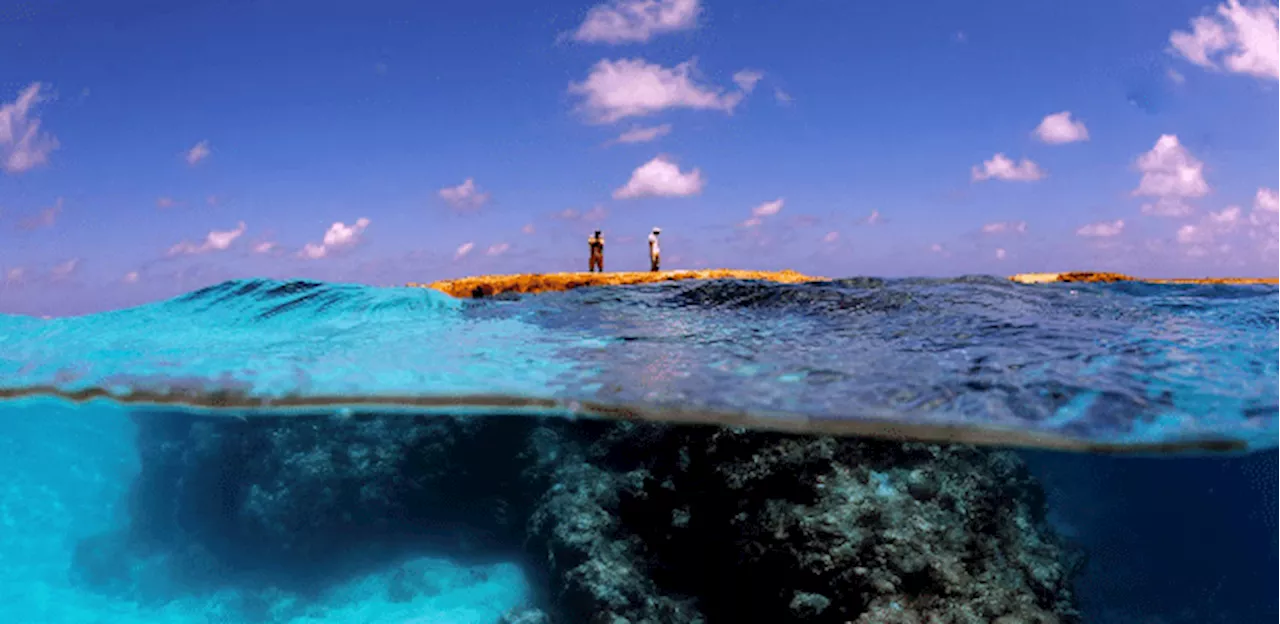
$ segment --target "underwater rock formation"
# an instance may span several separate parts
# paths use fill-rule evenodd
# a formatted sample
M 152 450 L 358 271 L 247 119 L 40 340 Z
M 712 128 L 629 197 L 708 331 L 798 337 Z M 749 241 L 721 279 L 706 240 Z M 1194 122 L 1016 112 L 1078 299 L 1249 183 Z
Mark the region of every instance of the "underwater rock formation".
M 783 283 L 798 283 L 827 280 L 825 278 L 807 276 L 790 270 L 776 271 L 754 271 L 721 269 L 675 271 L 590 273 L 579 272 L 540 274 L 495 275 L 470 277 L 427 284 L 409 283 L 408 287 L 425 287 L 435 289 L 455 297 L 470 298 L 490 297 L 504 293 L 534 293 L 567 290 L 587 286 L 628 285 L 692 279 L 704 280 L 724 279 L 761 280 Z
M 139 417 L 142 470 L 132 500 L 133 525 L 124 546 L 89 537 L 77 562 L 89 584 L 106 585 L 122 549 L 200 553 L 197 566 L 221 570 L 220 578 L 267 569 L 283 580 L 351 566 L 394 560 L 419 546 L 473 560 L 520 554 L 542 587 L 540 604 L 507 616 L 507 622 L 577 623 L 856 622 L 1040 623 L 1077 621 L 1071 585 L 1077 559 L 1046 526 L 1042 492 L 1015 454 L 972 447 L 804 436 L 703 426 L 502 416 L 416 417 L 364 414 L 347 417 L 203 419 L 180 415 Z M 416 584 L 402 582 L 387 590 L 410 601 Z

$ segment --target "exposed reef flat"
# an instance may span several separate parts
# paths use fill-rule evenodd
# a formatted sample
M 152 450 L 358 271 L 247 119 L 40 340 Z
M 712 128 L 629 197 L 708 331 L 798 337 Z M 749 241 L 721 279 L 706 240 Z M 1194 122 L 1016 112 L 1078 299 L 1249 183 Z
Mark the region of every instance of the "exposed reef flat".
M 1160 279 L 1135 277 L 1119 273 L 1105 272 L 1060 272 L 1058 273 L 1028 273 L 1013 275 L 1009 280 L 1026 284 L 1037 283 L 1071 282 L 1108 283 L 1129 281 L 1166 284 L 1235 284 L 1239 285 L 1258 284 L 1280 284 L 1280 278 L 1236 278 L 1230 277 L 1208 278 L 1170 278 Z
M 533 293 L 561 291 L 587 286 L 630 285 L 692 279 L 702 280 L 721 279 L 761 280 L 783 283 L 800 283 L 814 281 L 825 281 L 829 278 L 808 276 L 791 270 L 775 271 L 757 271 L 722 269 L 648 272 L 607 272 L 597 273 L 583 272 L 499 275 L 479 276 L 434 282 L 429 284 L 411 283 L 406 286 L 432 288 L 453 296 L 463 298 L 474 298 L 487 297 L 509 292 L 520 293 Z

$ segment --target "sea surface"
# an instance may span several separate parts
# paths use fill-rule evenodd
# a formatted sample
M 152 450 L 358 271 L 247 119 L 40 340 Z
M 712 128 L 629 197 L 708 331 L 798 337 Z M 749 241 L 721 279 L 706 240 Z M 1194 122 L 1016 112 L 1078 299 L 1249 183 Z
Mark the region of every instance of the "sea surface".
M 1277 618 L 1277 448 L 1280 444 L 1280 294 L 1275 286 L 1100 284 L 1019 285 L 991 276 L 948 279 L 849 279 L 795 286 L 725 279 L 459 300 L 427 289 L 241 279 L 136 308 L 68 318 L 0 317 L 0 622 L 396 623 L 735 622 L 759 613 L 781 622 L 1276 622 Z

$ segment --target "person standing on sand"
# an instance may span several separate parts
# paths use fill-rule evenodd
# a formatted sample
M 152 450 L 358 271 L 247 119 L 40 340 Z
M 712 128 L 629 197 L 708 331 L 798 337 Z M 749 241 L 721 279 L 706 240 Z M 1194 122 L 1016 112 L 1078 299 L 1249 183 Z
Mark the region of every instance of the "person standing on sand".
M 648 238 L 649 246 L 649 252 L 651 264 L 651 272 L 655 272 L 659 271 L 660 261 L 660 251 L 659 240 L 660 228 L 654 227 Z
M 589 272 L 603 272 L 603 256 L 604 240 L 600 230 L 596 230 L 593 235 L 588 240 L 590 253 L 589 264 Z

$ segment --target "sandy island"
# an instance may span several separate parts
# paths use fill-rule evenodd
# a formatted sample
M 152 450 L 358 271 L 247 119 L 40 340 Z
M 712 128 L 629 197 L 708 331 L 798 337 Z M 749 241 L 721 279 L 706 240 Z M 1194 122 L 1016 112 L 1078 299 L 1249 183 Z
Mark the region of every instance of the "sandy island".
M 428 287 L 456 297 L 465 298 L 486 297 L 508 292 L 523 293 L 535 293 L 567 290 L 585 286 L 628 285 L 691 279 L 729 279 L 762 280 L 784 283 L 799 283 L 813 281 L 824 281 L 828 278 L 808 276 L 789 270 L 771 272 L 721 269 L 701 270 L 646 272 L 615 272 L 593 273 L 584 272 L 477 276 L 426 284 L 410 283 L 408 287 Z
M 1235 278 L 1231 277 L 1211 278 L 1170 278 L 1164 279 L 1140 278 L 1118 273 L 1104 272 L 1063 272 L 1061 273 L 1029 273 L 1013 275 L 1009 279 L 1013 281 L 1026 284 L 1065 282 L 1108 283 L 1126 281 L 1169 284 L 1234 284 L 1238 285 L 1259 284 L 1269 284 L 1274 285 L 1280 282 L 1279 278 Z

